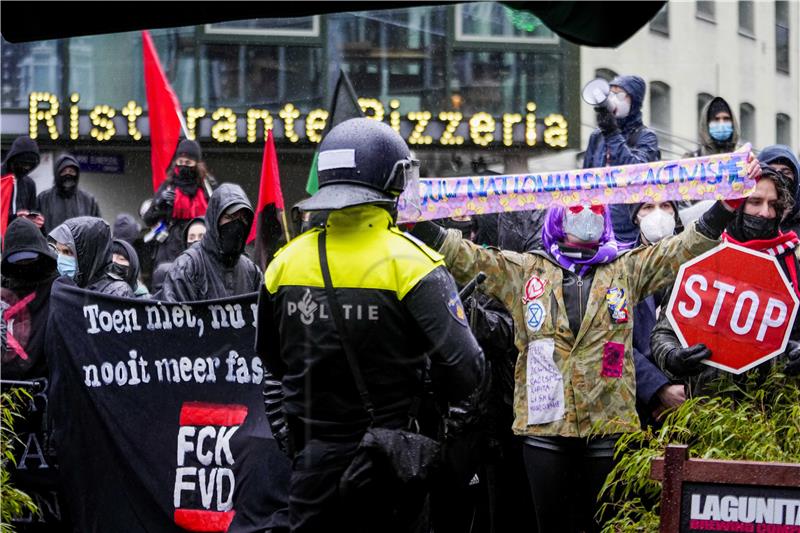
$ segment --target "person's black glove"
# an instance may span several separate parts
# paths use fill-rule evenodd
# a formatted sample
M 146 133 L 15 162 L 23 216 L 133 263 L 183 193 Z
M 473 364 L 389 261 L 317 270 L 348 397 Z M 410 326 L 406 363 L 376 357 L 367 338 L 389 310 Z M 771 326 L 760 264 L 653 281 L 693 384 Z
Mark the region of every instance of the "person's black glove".
M 457 437 L 467 431 L 477 428 L 487 413 L 491 380 L 491 371 L 490 364 L 487 360 L 483 380 L 469 396 L 469 397 L 459 402 L 450 404 L 446 415 L 444 419 L 444 433 L 445 439 L 451 439 Z
M 786 359 L 786 363 L 783 371 L 786 375 L 795 376 L 800 374 L 800 342 L 790 340 L 784 353 Z
M 265 412 L 271 431 L 278 447 L 282 451 L 291 458 L 293 454 L 290 437 L 289 428 L 282 408 L 283 398 L 282 387 L 281 382 L 274 379 L 267 378 L 264 382 L 264 387 L 263 392 Z
M 700 373 L 702 366 L 702 361 L 709 358 L 712 354 L 711 350 L 701 343 L 685 348 L 677 347 L 670 352 L 666 357 L 665 366 L 668 371 L 674 375 L 680 377 L 696 375 Z
M 423 221 L 415 224 L 413 228 L 410 229 L 409 233 L 435 250 L 438 250 L 444 241 L 447 234 L 447 231 L 439 225 L 429 221 Z
M 162 192 L 158 198 L 158 202 L 159 206 L 163 206 L 174 205 L 175 197 L 175 190 L 167 186 Z
M 599 106 L 595 108 L 598 127 L 603 134 L 606 135 L 613 133 L 619 130 L 619 128 L 615 117 L 613 113 L 603 106 Z

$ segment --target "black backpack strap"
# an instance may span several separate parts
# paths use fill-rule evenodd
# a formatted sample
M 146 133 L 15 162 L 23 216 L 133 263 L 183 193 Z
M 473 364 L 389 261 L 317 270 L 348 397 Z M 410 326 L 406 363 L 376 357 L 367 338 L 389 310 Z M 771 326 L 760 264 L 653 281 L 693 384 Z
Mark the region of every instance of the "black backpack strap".
M 346 326 L 331 279 L 327 258 L 326 245 L 326 231 L 322 230 L 318 236 L 318 250 L 320 265 L 327 296 L 330 312 L 340 336 L 342 346 L 346 356 L 351 372 L 360 395 L 365 409 L 369 415 L 372 426 L 375 422 L 374 409 L 356 356 L 347 340 L 347 333 Z

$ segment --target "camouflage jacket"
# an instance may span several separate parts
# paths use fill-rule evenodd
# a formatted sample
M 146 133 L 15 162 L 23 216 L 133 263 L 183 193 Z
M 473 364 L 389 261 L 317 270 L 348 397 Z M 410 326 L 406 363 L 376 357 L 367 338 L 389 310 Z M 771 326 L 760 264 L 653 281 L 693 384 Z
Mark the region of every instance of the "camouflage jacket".
M 515 344 L 519 352 L 515 369 L 514 418 L 513 430 L 517 435 L 583 437 L 598 428 L 606 433 L 632 432 L 640 428 L 635 406 L 636 390 L 632 345 L 634 304 L 673 280 L 682 263 L 714 247 L 718 242 L 699 233 L 695 222 L 691 227 L 679 235 L 664 240 L 653 246 L 641 247 L 621 255 L 613 262 L 596 266 L 587 305 L 577 337 L 570 331 L 562 287 L 563 269 L 544 253 L 520 253 L 483 248 L 463 239 L 460 232 L 450 229 L 440 248 L 449 269 L 459 283 L 465 283 L 481 271 L 488 275 L 482 291 L 502 301 L 513 316 L 515 327 Z

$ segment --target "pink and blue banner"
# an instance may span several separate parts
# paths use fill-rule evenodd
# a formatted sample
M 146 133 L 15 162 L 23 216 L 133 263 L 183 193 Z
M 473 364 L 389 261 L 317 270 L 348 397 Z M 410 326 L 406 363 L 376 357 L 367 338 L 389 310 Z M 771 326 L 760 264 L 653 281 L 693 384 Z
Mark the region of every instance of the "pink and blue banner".
M 408 188 L 399 201 L 398 222 L 414 222 L 459 216 L 542 209 L 546 209 L 554 205 L 597 204 L 619 204 L 679 200 L 732 199 L 748 196 L 755 188 L 755 181 L 747 177 L 746 169 L 751 147 L 747 144 L 735 152 L 695 158 L 610 167 L 527 174 L 440 178 L 420 178 L 418 188 Z

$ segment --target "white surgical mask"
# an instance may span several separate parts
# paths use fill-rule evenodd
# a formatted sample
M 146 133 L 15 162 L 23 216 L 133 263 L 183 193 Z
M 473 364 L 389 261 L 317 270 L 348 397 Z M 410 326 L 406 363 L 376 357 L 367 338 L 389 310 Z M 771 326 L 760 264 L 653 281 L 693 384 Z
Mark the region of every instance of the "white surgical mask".
M 585 243 L 594 243 L 598 242 L 603 232 L 605 224 L 604 217 L 593 212 L 585 205 L 583 210 L 577 214 L 567 210 L 565 214 L 564 225 L 564 232 Z
M 615 109 L 614 114 L 616 118 L 624 118 L 628 116 L 630 112 L 630 103 L 627 97 L 626 93 L 611 93 L 609 96 Z
M 674 216 L 659 208 L 656 208 L 650 213 L 643 217 L 640 221 L 640 227 L 643 237 L 650 243 L 655 243 L 665 238 L 674 234 L 676 224 Z

